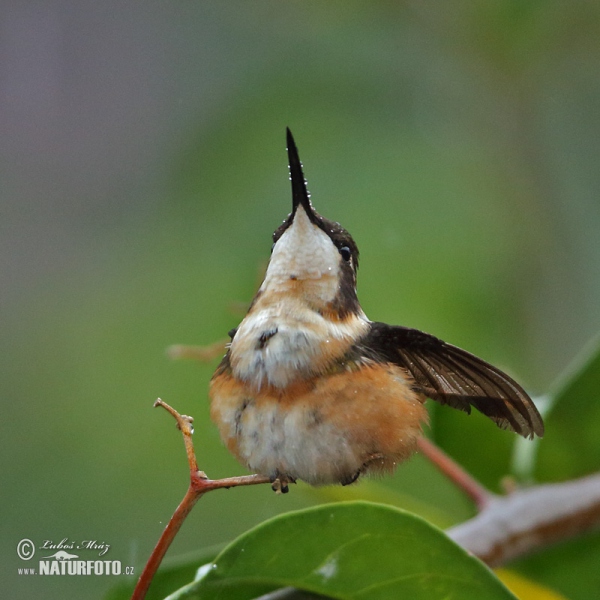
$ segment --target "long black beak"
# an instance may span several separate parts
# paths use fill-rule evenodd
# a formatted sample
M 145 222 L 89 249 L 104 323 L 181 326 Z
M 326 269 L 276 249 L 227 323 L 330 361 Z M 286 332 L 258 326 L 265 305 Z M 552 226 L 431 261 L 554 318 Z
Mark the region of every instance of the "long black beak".
M 286 128 L 287 138 L 287 147 L 289 162 L 290 177 L 292 189 L 292 194 L 293 206 L 292 215 L 295 215 L 298 206 L 302 205 L 308 215 L 313 221 L 314 211 L 310 201 L 310 195 L 307 189 L 305 180 L 295 141 L 289 128 Z

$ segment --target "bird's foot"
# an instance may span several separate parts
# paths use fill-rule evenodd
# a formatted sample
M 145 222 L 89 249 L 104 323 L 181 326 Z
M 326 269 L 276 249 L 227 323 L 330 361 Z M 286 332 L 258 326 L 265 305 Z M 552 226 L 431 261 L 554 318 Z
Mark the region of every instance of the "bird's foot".
M 289 492 L 288 484 L 291 483 L 296 484 L 296 479 L 288 475 L 283 475 L 277 472 L 277 474 L 271 477 L 272 488 L 275 493 L 280 494 L 285 494 Z

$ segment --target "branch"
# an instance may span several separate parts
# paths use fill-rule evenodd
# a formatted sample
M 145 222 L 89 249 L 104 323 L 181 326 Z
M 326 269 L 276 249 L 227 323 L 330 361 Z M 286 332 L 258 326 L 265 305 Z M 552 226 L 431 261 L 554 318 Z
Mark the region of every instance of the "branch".
M 427 438 L 421 437 L 418 441 L 418 446 L 421 453 L 440 471 L 455 485 L 471 498 L 480 512 L 496 497 L 460 465 Z
M 207 346 L 197 346 L 178 344 L 169 346 L 166 351 L 168 357 L 174 360 L 183 359 L 190 359 L 205 363 L 213 360 L 222 356 L 230 339 L 223 339 Z
M 600 473 L 580 479 L 562 483 L 539 485 L 530 488 L 516 489 L 505 484 L 506 497 L 493 494 L 427 438 L 420 438 L 419 449 L 439 470 L 474 501 L 479 515 L 446 531 L 449 537 L 490 566 L 497 567 L 521 556 L 600 526 Z
M 600 472 L 583 478 L 562 483 L 540 485 L 530 488 L 517 490 L 506 496 L 493 496 L 481 512 L 473 518 L 448 530 L 448 536 L 490 566 L 495 567 L 533 551 L 567 539 L 600 526 Z
M 193 421 L 192 417 L 181 415 L 169 405 L 159 399 L 154 403 L 155 407 L 160 406 L 164 408 L 176 419 L 178 428 L 182 431 L 190 472 L 190 483 L 186 494 L 174 513 L 156 545 L 135 587 L 131 600 L 144 600 L 153 578 L 167 551 L 186 518 L 196 503 L 205 493 L 218 489 L 267 483 L 271 483 L 268 477 L 257 475 L 235 477 L 217 480 L 211 480 L 198 468 L 192 439 L 193 429 Z

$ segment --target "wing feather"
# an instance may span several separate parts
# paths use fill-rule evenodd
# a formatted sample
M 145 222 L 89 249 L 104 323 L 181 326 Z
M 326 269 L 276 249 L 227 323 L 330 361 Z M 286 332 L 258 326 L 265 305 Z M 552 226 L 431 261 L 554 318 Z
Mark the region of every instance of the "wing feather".
M 363 354 L 375 360 L 391 362 L 407 370 L 414 380 L 414 388 L 431 399 L 469 413 L 472 407 L 486 415 L 502 428 L 509 429 L 525 437 L 542 436 L 544 432 L 542 419 L 532 400 L 522 387 L 504 372 L 470 353 L 419 330 L 375 322 L 360 343 Z

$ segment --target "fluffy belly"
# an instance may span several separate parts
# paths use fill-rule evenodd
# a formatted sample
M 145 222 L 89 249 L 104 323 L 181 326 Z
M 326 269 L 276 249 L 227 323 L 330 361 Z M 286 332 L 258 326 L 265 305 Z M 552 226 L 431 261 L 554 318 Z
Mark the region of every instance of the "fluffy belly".
M 252 471 L 272 477 L 284 476 L 305 481 L 313 485 L 351 482 L 361 473 L 377 470 L 391 470 L 415 451 L 422 422 L 428 418 L 421 400 L 412 390 L 401 369 L 384 365 L 374 365 L 355 370 L 321 377 L 291 386 L 284 391 L 273 388 L 255 390 L 226 373 L 217 374 L 211 383 L 211 416 L 219 428 L 222 438 L 231 452 Z

